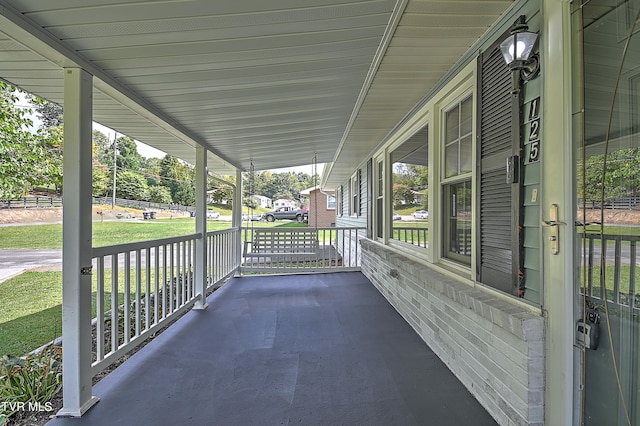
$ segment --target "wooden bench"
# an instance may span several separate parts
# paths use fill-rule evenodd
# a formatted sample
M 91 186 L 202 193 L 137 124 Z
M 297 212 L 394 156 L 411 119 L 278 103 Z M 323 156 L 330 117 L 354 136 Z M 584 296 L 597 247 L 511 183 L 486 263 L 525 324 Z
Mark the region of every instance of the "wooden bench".
M 299 258 L 317 255 L 319 251 L 319 244 L 317 231 L 312 229 L 294 229 L 283 230 L 271 229 L 257 229 L 253 230 L 253 240 L 245 242 L 244 257 L 262 257 L 269 258 L 276 257 Z

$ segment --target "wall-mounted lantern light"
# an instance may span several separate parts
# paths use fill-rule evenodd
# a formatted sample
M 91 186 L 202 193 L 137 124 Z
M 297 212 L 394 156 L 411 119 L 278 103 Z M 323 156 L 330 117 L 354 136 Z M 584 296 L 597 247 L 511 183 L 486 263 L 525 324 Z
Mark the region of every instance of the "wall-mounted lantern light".
M 510 30 L 510 35 L 500 44 L 500 48 L 505 61 L 514 74 L 513 81 L 513 88 L 512 93 L 519 93 L 520 79 L 527 81 L 534 78 L 538 75 L 540 68 L 538 55 L 533 53 L 539 34 L 537 33 L 529 32 L 525 21 L 526 17 L 522 14 L 514 23 Z

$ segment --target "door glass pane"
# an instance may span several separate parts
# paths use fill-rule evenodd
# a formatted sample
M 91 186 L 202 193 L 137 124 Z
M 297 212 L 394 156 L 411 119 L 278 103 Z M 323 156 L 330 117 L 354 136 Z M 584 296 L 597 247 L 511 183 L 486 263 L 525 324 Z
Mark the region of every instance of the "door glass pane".
M 576 91 L 585 97 L 574 106 L 575 125 L 577 209 L 576 241 L 580 291 L 577 316 L 600 333 L 597 348 L 585 350 L 584 363 L 584 404 L 580 409 L 586 426 L 640 424 L 640 253 L 638 249 L 640 218 L 640 113 L 638 109 L 640 72 L 640 27 L 636 25 L 635 34 L 631 35 L 631 25 L 637 17 L 640 1 L 592 0 L 575 9 L 576 22 L 582 22 L 584 27 L 577 51 L 583 50 L 583 62 L 575 69 L 581 69 L 583 86 L 576 84 Z M 627 40 L 628 44 L 625 58 L 624 53 Z

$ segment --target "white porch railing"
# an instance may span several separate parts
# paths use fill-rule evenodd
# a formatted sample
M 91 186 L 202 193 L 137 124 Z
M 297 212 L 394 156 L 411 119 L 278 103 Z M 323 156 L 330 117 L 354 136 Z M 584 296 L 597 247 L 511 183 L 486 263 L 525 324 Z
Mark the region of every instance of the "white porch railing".
M 92 250 L 94 272 L 92 276 L 93 356 L 91 371 L 94 376 L 192 307 L 200 296 L 196 290 L 196 243 L 202 234 L 192 234 L 177 237 L 96 248 Z M 234 228 L 207 233 L 206 291 L 209 291 L 240 270 L 265 273 L 359 271 L 361 254 L 359 240 L 365 233 L 365 228 L 358 227 L 338 228 L 276 228 L 243 229 L 245 246 L 244 263 L 239 258 L 241 240 L 240 229 Z
M 356 271 L 360 270 L 361 253 L 359 239 L 365 236 L 366 228 L 360 227 L 324 227 L 320 228 L 306 227 L 302 228 L 294 227 L 278 227 L 268 228 L 243 228 L 243 238 L 244 242 L 242 272 L 278 273 L 321 272 Z
M 202 234 L 192 234 L 178 237 L 103 247 L 93 248 L 93 290 L 92 313 L 95 317 L 93 324 L 93 344 L 94 358 L 91 371 L 94 376 L 181 314 L 191 308 L 201 295 L 196 294 L 195 277 L 196 242 Z M 239 240 L 238 227 L 207 233 L 207 290 L 211 290 L 237 271 L 240 262 L 237 258 Z

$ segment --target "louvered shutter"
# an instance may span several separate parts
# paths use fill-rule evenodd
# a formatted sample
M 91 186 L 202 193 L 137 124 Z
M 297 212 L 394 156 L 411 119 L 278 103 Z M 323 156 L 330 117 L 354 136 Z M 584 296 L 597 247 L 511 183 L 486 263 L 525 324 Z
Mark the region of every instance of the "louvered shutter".
M 480 255 L 477 278 L 483 284 L 514 294 L 517 283 L 517 266 L 513 263 L 519 259 L 514 253 L 514 239 L 518 238 L 515 209 L 518 205 L 519 184 L 507 183 L 507 158 L 517 154 L 514 144 L 511 84 L 511 73 L 505 64 L 499 49 L 495 48 L 484 53 L 480 59 L 479 134 L 478 153 L 480 172 L 479 192 L 480 222 L 478 243 Z

